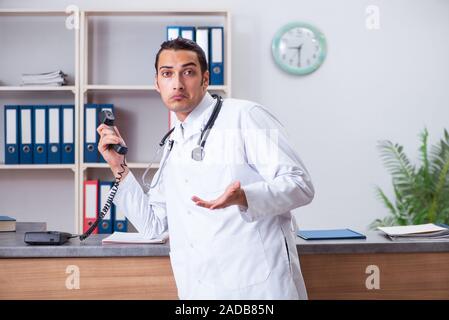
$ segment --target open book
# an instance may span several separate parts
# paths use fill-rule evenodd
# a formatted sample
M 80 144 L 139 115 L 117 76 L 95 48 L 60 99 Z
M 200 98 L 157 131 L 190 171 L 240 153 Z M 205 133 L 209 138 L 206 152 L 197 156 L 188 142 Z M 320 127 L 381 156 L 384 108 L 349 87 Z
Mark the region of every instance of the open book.
M 449 226 L 442 224 L 436 224 L 431 223 L 427 224 L 415 225 L 404 226 L 382 227 L 377 228 L 382 231 L 392 240 L 445 240 L 443 239 L 449 240 Z
M 148 244 L 165 243 L 168 238 L 168 232 L 163 233 L 160 237 L 151 239 L 145 238 L 139 233 L 118 232 L 114 232 L 114 233 L 107 237 L 102 240 L 102 244 L 114 243 L 118 243 L 141 244 Z

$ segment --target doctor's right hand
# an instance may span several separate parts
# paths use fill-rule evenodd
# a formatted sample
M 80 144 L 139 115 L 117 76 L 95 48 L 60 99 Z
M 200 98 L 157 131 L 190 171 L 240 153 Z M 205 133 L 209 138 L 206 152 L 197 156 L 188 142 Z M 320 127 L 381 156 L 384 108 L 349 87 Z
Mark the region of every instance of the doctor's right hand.
M 100 139 L 98 145 L 98 150 L 110 167 L 115 176 L 117 177 L 117 173 L 123 171 L 122 165 L 124 160 L 124 155 L 119 154 L 112 148 L 107 147 L 111 144 L 120 144 L 126 147 L 126 145 L 118 130 L 115 126 L 112 127 L 105 124 L 100 124 L 97 129 L 98 134 L 100 135 Z M 122 175 L 122 180 L 128 172 L 128 168 L 125 166 L 125 171 Z

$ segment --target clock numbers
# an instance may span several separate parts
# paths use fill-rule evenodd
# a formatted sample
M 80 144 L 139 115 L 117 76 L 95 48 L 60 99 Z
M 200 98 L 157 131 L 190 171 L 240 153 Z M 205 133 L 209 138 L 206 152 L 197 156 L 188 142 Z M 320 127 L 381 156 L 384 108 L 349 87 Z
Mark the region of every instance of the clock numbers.
M 273 53 L 277 62 L 287 71 L 298 74 L 307 74 L 317 69 L 324 59 L 325 51 L 325 41 L 320 32 L 309 25 L 298 23 L 292 23 L 279 30 L 277 37 L 273 41 Z

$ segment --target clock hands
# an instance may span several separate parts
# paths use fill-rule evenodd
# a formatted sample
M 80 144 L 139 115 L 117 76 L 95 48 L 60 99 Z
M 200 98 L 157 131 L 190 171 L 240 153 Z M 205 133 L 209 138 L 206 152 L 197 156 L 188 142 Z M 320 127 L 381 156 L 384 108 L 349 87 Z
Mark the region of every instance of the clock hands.
M 296 49 L 298 54 L 298 67 L 301 67 L 301 51 L 303 44 L 300 45 L 296 47 L 287 47 L 290 49 Z

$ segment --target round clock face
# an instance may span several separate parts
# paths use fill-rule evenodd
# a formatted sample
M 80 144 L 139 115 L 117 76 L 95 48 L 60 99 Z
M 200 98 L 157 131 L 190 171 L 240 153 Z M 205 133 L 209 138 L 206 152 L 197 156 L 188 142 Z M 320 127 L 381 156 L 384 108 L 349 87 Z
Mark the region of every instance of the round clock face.
M 275 61 L 281 68 L 290 73 L 302 75 L 308 74 L 318 69 L 324 60 L 326 53 L 326 42 L 323 34 L 317 29 L 307 24 L 297 22 L 288 24 L 280 29 L 273 38 L 272 45 L 272 51 Z

